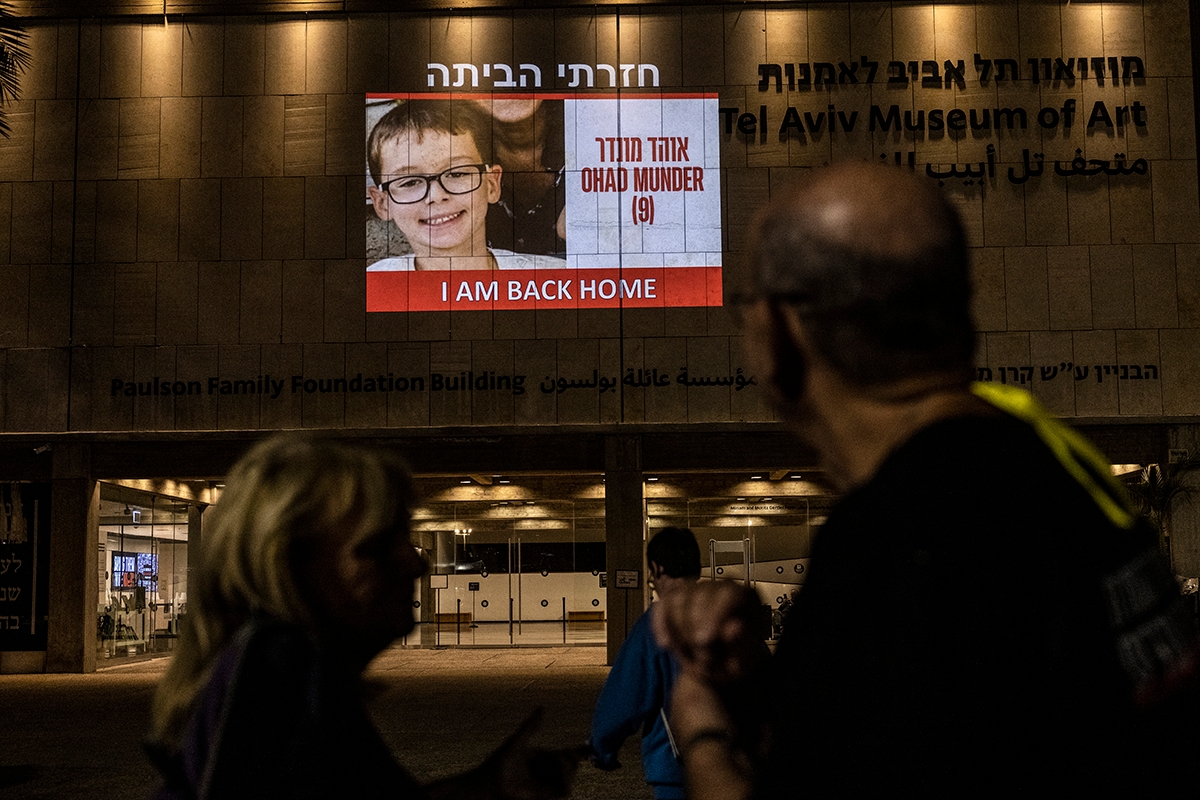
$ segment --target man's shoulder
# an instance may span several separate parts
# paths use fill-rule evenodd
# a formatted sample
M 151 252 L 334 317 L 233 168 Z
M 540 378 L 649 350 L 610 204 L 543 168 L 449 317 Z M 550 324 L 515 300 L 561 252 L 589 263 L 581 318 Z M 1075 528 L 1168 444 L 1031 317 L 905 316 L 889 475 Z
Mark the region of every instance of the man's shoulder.
M 1128 538 L 1110 522 L 1089 492 L 1028 424 L 1006 415 L 991 417 L 965 417 L 941 421 L 925 428 L 892 453 L 868 483 L 847 495 L 829 519 L 856 529 L 874 528 L 891 541 L 910 540 L 962 549 L 1003 547 L 1004 551 L 1071 549 L 1085 535 L 1090 547 L 1106 548 L 1103 531 L 1111 532 L 1114 542 Z
M 932 502 L 939 507 L 1002 493 L 1010 483 L 1019 482 L 1021 473 L 1035 463 L 1038 469 L 1051 469 L 1053 457 L 1024 424 L 1008 418 L 964 417 L 938 421 L 920 430 L 891 452 L 868 481 L 847 493 L 843 505 L 856 510 L 887 513 L 886 503 L 901 502 L 907 507 Z
M 940 420 L 916 432 L 912 437 L 893 452 L 892 458 L 903 461 L 938 460 L 952 460 L 974 467 L 1006 466 L 1015 460 L 1041 456 L 1053 457 L 1029 425 L 1008 415 L 999 415 L 954 417 Z
M 1006 415 L 955 418 L 939 421 L 918 432 L 889 456 L 868 485 L 876 491 L 902 491 L 911 496 L 937 495 L 942 503 L 973 502 L 981 498 L 1010 496 L 1015 493 L 1027 497 L 1047 496 L 1073 484 L 1071 477 L 1047 445 L 1028 424 Z

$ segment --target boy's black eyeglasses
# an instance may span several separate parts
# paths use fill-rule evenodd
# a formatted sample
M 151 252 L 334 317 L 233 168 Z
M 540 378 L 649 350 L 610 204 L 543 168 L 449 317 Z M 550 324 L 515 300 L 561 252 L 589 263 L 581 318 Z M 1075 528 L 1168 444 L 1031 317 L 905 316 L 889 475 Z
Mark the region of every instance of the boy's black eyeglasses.
M 486 164 L 466 164 L 452 167 L 435 175 L 414 174 L 397 177 L 381 183 L 378 188 L 387 192 L 392 201 L 402 204 L 420 202 L 427 197 L 432 182 L 436 180 L 447 193 L 458 195 L 472 192 L 479 188 L 482 182 L 482 176 L 490 167 Z

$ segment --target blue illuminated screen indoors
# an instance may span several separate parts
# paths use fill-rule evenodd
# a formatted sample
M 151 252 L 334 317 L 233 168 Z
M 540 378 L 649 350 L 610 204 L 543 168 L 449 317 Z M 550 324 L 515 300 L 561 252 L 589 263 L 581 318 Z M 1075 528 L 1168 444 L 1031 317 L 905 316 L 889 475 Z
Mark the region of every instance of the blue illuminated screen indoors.
M 146 553 L 114 552 L 112 556 L 112 589 L 132 589 L 137 587 L 152 588 L 158 571 L 156 554 Z

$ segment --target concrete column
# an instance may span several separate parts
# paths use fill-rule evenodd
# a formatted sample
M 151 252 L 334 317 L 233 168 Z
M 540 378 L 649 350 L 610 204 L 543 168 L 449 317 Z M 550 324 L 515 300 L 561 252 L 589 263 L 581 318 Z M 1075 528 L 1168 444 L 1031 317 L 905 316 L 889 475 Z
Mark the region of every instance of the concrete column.
M 414 617 L 421 625 L 419 631 L 419 639 L 410 639 L 410 643 L 418 644 L 422 647 L 432 647 L 436 644 L 435 607 L 436 594 L 431 585 L 430 574 L 434 568 L 437 541 L 435 532 L 421 532 L 413 534 L 413 540 L 424 550 L 430 565 L 430 571 L 417 582 L 416 598 L 420 603 L 420 608 L 414 608 Z
M 56 444 L 52 452 L 52 477 L 50 531 L 49 616 L 47 630 L 46 672 L 94 672 L 96 667 L 98 538 L 99 514 L 99 484 L 90 477 L 90 447 L 82 444 Z
M 189 599 L 194 591 L 193 579 L 199 572 L 203 542 L 203 530 L 204 516 L 212 506 L 190 503 L 188 507 L 187 525 L 188 529 L 188 539 L 186 547 L 187 559 L 187 590 Z M 187 624 L 186 611 L 181 618 L 177 633 L 181 632 L 182 626 Z
M 1177 496 L 1172 506 L 1170 525 L 1172 564 L 1175 572 L 1184 577 L 1200 577 L 1200 505 Z M 1181 425 L 1170 429 L 1168 440 L 1170 449 L 1186 450 L 1192 457 L 1200 453 L 1200 425 Z M 1200 494 L 1200 472 L 1193 471 L 1182 475 L 1183 484 Z
M 645 516 L 641 460 L 642 444 L 640 436 L 622 434 L 607 437 L 605 445 L 605 494 L 607 574 L 607 663 L 611 664 L 633 625 L 646 608 L 644 552 Z M 639 574 L 638 589 L 617 588 L 616 570 L 634 570 Z
M 188 540 L 186 549 L 188 562 L 187 567 L 187 576 L 189 588 L 193 577 L 199 568 L 201 553 L 203 530 L 203 516 L 208 507 L 192 503 L 188 505 L 188 516 L 187 520 Z

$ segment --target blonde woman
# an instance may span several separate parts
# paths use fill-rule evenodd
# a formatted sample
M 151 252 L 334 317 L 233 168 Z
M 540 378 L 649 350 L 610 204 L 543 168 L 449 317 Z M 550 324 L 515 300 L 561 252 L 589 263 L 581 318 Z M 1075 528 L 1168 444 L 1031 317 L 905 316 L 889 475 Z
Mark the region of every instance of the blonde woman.
M 526 744 L 532 727 L 527 724 L 477 770 L 433 787 L 421 787 L 393 758 L 367 716 L 358 690 L 361 673 L 376 654 L 413 628 L 413 584 L 428 566 L 409 539 L 409 518 L 414 495 L 409 472 L 398 458 L 383 450 L 348 445 L 313 436 L 285 434 L 258 443 L 234 468 L 203 539 L 203 552 L 190 589 L 189 612 L 176 653 L 155 698 L 149 750 L 164 779 L 154 798 L 326 798 L 330 797 L 459 798 L 553 797 L 564 795 L 577 758 L 574 754 L 531 751 Z

